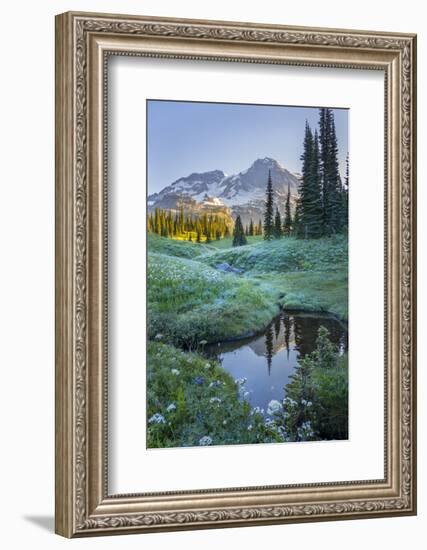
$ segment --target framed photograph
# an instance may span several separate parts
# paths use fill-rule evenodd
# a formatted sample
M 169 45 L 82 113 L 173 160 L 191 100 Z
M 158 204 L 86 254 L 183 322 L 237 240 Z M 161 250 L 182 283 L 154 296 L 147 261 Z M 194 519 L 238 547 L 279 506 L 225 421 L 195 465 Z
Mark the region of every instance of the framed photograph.
M 69 12 L 56 17 L 56 533 L 68 537 L 406 515 L 416 514 L 415 321 L 416 36 L 409 34 L 341 30 Z

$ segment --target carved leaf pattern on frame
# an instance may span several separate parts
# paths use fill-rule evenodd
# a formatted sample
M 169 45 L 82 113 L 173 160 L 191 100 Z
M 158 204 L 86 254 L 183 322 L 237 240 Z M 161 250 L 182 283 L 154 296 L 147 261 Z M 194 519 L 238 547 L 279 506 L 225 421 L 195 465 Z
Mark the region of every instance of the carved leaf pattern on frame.
M 78 530 L 91 530 L 120 527 L 193 524 L 211 522 L 237 522 L 247 520 L 264 520 L 288 517 L 302 518 L 312 516 L 343 515 L 354 513 L 372 513 L 405 509 L 411 507 L 413 443 L 411 438 L 412 428 L 412 375 L 411 366 L 412 340 L 412 213 L 413 203 L 411 193 L 412 171 L 412 115 L 411 92 L 412 56 L 411 41 L 400 38 L 357 34 L 259 29 L 201 24 L 158 23 L 139 21 L 112 21 L 100 18 L 92 19 L 77 18 L 75 24 L 75 41 L 76 45 L 75 66 L 76 75 L 75 90 L 75 279 L 75 513 L 75 520 Z M 264 506 L 189 512 L 146 513 L 103 517 L 88 517 L 86 507 L 86 415 L 87 370 L 86 359 L 86 323 L 87 301 L 86 262 L 87 217 L 87 137 L 86 133 L 87 109 L 86 85 L 87 81 L 87 34 L 92 32 L 235 41 L 393 50 L 400 50 L 401 58 L 401 289 L 401 407 L 402 411 L 401 430 L 401 498 L 346 502 L 280 506 Z

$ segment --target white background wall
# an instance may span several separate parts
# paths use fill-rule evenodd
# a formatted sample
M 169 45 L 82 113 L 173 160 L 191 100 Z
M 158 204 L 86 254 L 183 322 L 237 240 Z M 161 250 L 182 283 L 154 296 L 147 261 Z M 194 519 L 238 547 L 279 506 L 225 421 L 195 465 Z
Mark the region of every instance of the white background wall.
M 3 548 L 64 548 L 67 544 L 80 548 L 140 548 L 145 546 L 151 550 L 166 548 L 211 548 L 239 546 L 251 549 L 274 545 L 300 548 L 333 549 L 386 548 L 422 548 L 426 529 L 425 428 L 426 408 L 422 398 L 426 389 L 425 360 L 426 297 L 422 283 L 425 273 L 426 226 L 422 215 L 427 207 L 424 185 L 425 167 L 421 153 L 425 148 L 426 114 L 422 100 L 426 87 L 422 1 L 408 0 L 403 3 L 392 0 L 360 1 L 355 2 L 303 0 L 290 3 L 265 0 L 256 3 L 245 0 L 204 2 L 193 0 L 147 0 L 143 2 L 100 0 L 51 1 L 37 2 L 15 0 L 2 4 L 0 40 L 2 53 L 0 95 L 0 186 L 0 323 L 1 345 L 0 414 L 1 438 L 0 471 L 1 543 Z M 419 517 L 219 530 L 91 539 L 68 541 L 53 535 L 54 485 L 54 313 L 54 15 L 71 9 L 104 12 L 252 21 L 257 22 L 414 32 L 419 33 L 419 140 L 419 335 Z

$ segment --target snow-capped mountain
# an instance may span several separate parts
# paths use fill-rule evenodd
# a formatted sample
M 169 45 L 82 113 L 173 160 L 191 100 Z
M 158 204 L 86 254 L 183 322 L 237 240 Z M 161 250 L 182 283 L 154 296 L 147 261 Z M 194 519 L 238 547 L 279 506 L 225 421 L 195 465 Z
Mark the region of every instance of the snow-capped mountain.
M 178 195 L 180 194 L 189 196 L 197 200 L 202 200 L 207 193 L 210 196 L 217 197 L 221 191 L 220 186 L 223 181 L 227 177 L 225 173 L 220 170 L 215 170 L 202 173 L 193 173 L 186 177 L 183 177 L 175 181 L 163 189 L 158 193 L 153 194 L 148 197 L 149 204 L 150 206 L 163 199 L 171 194 Z
M 231 206 L 246 204 L 254 200 L 261 199 L 265 200 L 265 193 L 268 175 L 270 170 L 275 193 L 279 195 L 286 195 L 289 187 L 292 194 L 297 194 L 298 182 L 297 177 L 290 172 L 274 159 L 267 157 L 262 159 L 258 159 L 247 169 L 235 175 L 225 178 L 221 184 L 222 192 L 218 197 L 225 203 Z
M 216 210 L 221 206 L 230 208 L 234 219 L 239 213 L 244 224 L 249 222 L 251 218 L 256 222 L 262 217 L 268 173 L 271 172 L 272 181 L 276 205 L 283 214 L 286 196 L 289 187 L 293 204 L 296 198 L 299 181 L 298 176 L 290 172 L 274 159 L 266 157 L 257 160 L 247 169 L 235 175 L 227 176 L 221 169 L 202 173 L 195 173 L 177 180 L 158 193 L 153 194 L 148 197 L 148 203 L 150 210 L 156 207 L 170 209 L 174 209 L 183 204 L 188 207 L 190 203 L 196 203 L 204 209 L 212 208 Z

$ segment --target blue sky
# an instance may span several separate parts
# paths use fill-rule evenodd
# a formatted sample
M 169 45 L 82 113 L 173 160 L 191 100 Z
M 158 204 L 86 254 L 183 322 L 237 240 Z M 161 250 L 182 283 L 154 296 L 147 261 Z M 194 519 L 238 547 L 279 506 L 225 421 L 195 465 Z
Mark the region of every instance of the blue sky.
M 292 172 L 300 172 L 302 147 L 306 119 L 314 131 L 318 124 L 318 108 L 193 102 L 147 100 L 148 178 L 149 193 L 157 192 L 177 179 L 193 172 L 203 172 L 216 169 L 222 170 L 228 175 L 237 173 L 249 167 L 257 158 L 272 157 Z M 346 155 L 348 150 L 348 109 L 334 109 L 334 113 L 338 143 L 341 175 L 344 176 Z

